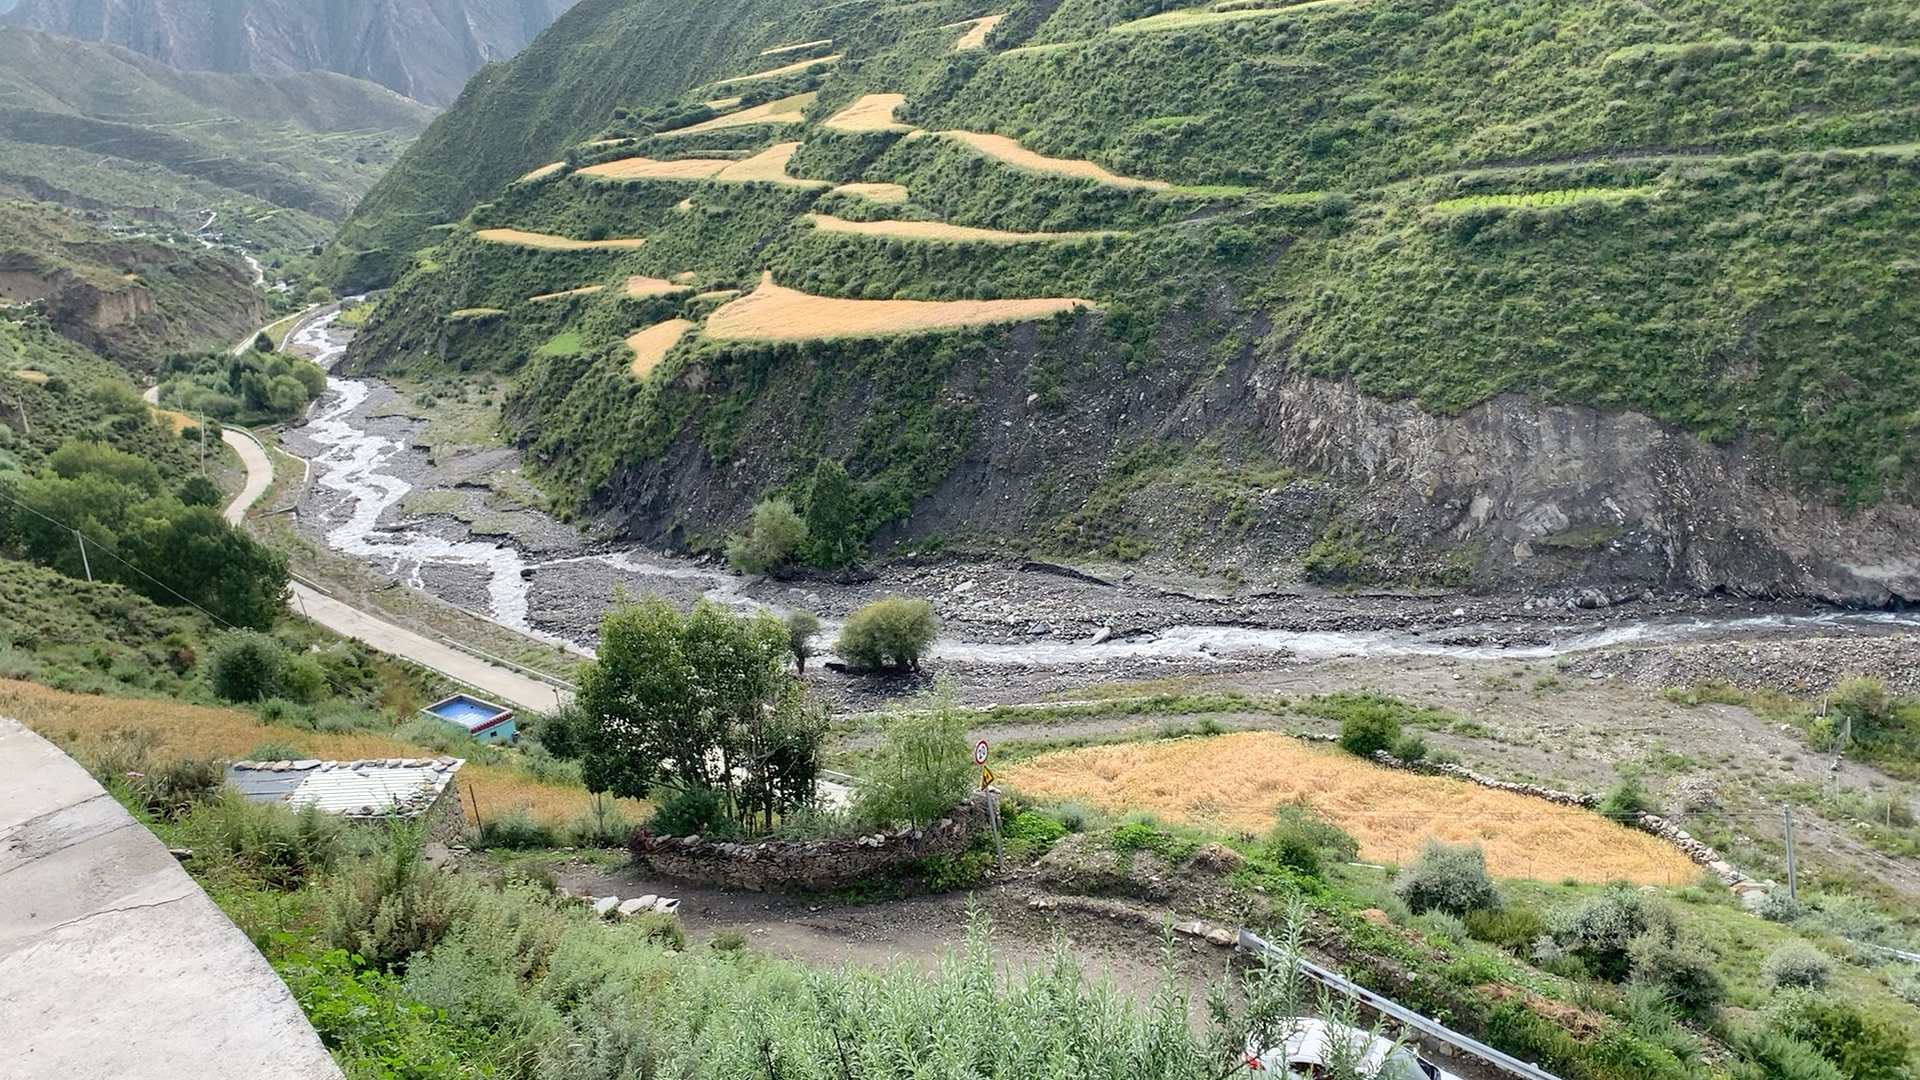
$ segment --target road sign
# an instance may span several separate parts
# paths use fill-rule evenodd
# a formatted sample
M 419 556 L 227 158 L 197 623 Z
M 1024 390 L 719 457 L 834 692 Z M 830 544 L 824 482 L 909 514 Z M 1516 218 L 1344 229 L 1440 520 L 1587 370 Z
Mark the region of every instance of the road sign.
M 975 761 L 977 765 L 984 767 L 988 761 L 989 751 L 989 745 L 986 740 L 981 740 L 976 744 L 975 751 Z
M 990 769 L 982 768 L 981 785 L 982 790 L 989 788 L 995 779 L 995 775 Z

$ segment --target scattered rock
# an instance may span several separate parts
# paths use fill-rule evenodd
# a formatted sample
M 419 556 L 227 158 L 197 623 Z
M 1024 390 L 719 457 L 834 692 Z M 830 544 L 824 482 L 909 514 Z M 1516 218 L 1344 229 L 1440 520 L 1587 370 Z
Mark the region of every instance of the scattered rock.
M 619 906 L 620 902 L 619 898 L 610 896 L 596 899 L 593 905 L 596 916 L 604 919 Z
M 1205 935 L 1205 939 L 1211 944 L 1218 947 L 1227 948 L 1233 947 L 1237 940 L 1236 935 L 1231 931 L 1221 928 L 1214 928 Z
M 616 909 L 619 915 L 624 918 L 630 918 L 652 910 L 656 897 L 650 895 L 645 897 L 630 899 L 618 904 Z
M 1376 908 L 1364 909 L 1359 914 L 1364 921 L 1376 926 L 1387 927 L 1392 925 L 1391 917 L 1385 911 Z

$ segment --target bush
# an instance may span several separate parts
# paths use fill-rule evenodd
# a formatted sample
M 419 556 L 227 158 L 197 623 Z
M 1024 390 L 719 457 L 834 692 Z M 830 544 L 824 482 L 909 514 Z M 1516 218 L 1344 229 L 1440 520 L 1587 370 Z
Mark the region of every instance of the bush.
M 1395 740 L 1389 750 L 1390 755 L 1402 761 L 1410 763 L 1422 761 L 1427 757 L 1427 746 L 1423 738 L 1415 734 L 1407 733 Z
M 271 887 L 286 890 L 296 889 L 332 869 L 345 851 L 346 837 L 341 821 L 311 805 L 294 811 L 277 804 L 256 804 L 231 791 L 195 815 L 187 825 L 188 833 L 225 852 L 243 872 Z
M 1835 713 L 1851 720 L 1854 739 L 1870 739 L 1886 725 L 1891 715 L 1889 699 L 1884 681 L 1871 678 L 1849 678 L 1840 682 L 1830 694 L 1829 703 Z
M 1702 945 L 1669 929 L 1652 929 L 1632 939 L 1628 947 L 1631 981 L 1636 985 L 1652 987 L 1667 996 L 1681 1015 L 1696 1018 L 1710 1018 L 1725 1000 L 1726 988 L 1710 956 Z
M 726 552 L 729 563 L 736 572 L 747 574 L 776 573 L 789 565 L 807 539 L 807 526 L 790 501 L 783 498 L 763 500 L 754 508 L 752 525 L 748 533 L 733 536 L 729 541 Z
M 1468 912 L 1463 919 L 1470 935 L 1475 939 L 1516 952 L 1530 948 L 1548 930 L 1544 921 L 1533 909 L 1520 907 L 1504 910 L 1480 910 Z
M 1402 871 L 1394 882 L 1393 890 L 1415 914 L 1438 910 L 1457 916 L 1480 910 L 1499 910 L 1504 904 L 1486 868 L 1484 849 L 1477 845 L 1453 847 L 1436 840 L 1429 840 L 1414 863 Z
M 545 849 L 559 846 L 554 830 L 534 818 L 529 807 L 522 803 L 491 820 L 482 822 L 478 834 L 479 846 L 483 848 L 497 848 L 511 850 Z
M 326 698 L 328 690 L 328 676 L 325 668 L 318 660 L 308 654 L 290 658 L 283 670 L 279 682 L 280 693 L 293 701 L 304 704 L 313 704 Z
M 1791 924 L 1806 914 L 1806 907 L 1790 896 L 1784 888 L 1775 888 L 1766 893 L 1755 908 L 1755 912 L 1759 917 L 1776 923 Z
M 213 691 L 224 700 L 237 703 L 251 703 L 273 696 L 278 692 L 288 661 L 286 650 L 278 640 L 267 634 L 250 630 L 235 630 L 223 636 L 213 649 L 211 678 Z
M 1814 945 L 1803 941 L 1792 941 L 1784 944 L 1772 952 L 1762 964 L 1762 980 L 1766 985 L 1778 988 L 1824 989 L 1834 970 L 1834 960 Z
M 1911 1075 L 1906 1066 L 1912 1046 L 1902 1031 L 1884 1022 L 1868 1016 L 1854 1006 L 1814 991 L 1798 990 L 1780 992 L 1765 1010 L 1769 1023 L 1782 1034 L 1811 1046 L 1849 1080 L 1900 1080 Z
M 632 921 L 633 930 L 644 940 L 668 949 L 682 951 L 686 948 L 687 938 L 683 925 L 677 915 L 657 912 L 649 912 Z
M 706 788 L 695 787 L 678 790 L 658 806 L 654 815 L 647 824 L 649 831 L 662 836 L 705 836 L 730 835 L 733 830 L 720 794 Z
M 446 873 L 422 861 L 420 837 L 409 829 L 396 829 L 381 851 L 333 881 L 325 899 L 323 939 L 331 948 L 342 949 L 388 972 L 403 968 L 411 957 L 440 943 L 474 908 L 472 885 L 457 875 Z
M 632 825 L 616 802 L 604 795 L 597 794 L 593 797 L 591 810 L 577 818 L 566 827 L 564 837 L 569 845 L 586 848 L 616 848 L 625 845 L 632 830 Z
M 1358 844 L 1354 838 L 1336 825 L 1319 816 L 1305 803 L 1287 803 L 1278 808 L 1276 824 L 1266 837 L 1266 853 L 1275 863 L 1318 878 L 1327 859 L 1342 863 L 1349 862 L 1358 856 Z
M 878 827 L 904 822 L 922 827 L 964 800 L 975 788 L 978 775 L 967 733 L 967 719 L 953 702 L 951 683 L 944 683 L 931 694 L 920 695 L 902 706 L 889 709 L 883 721 L 882 742 L 856 804 L 857 817 Z
M 1622 774 L 1619 780 L 1603 797 L 1597 808 L 1598 812 L 1617 821 L 1632 822 L 1641 814 L 1650 812 L 1652 805 L 1637 772 L 1629 771 Z
M 851 667 L 862 670 L 903 669 L 918 672 L 922 658 L 938 635 L 938 626 L 931 604 L 923 599 L 887 598 L 860 608 L 848 619 L 835 646 L 836 653 Z
M 1371 759 L 1377 751 L 1390 751 L 1403 735 L 1399 718 L 1387 709 L 1355 710 L 1342 721 L 1339 745 L 1356 756 Z
M 1754 1027 L 1736 1031 L 1729 1043 L 1744 1059 L 1731 1075 L 1736 1080 L 1847 1080 L 1844 1075 L 1811 1046 L 1769 1027 Z

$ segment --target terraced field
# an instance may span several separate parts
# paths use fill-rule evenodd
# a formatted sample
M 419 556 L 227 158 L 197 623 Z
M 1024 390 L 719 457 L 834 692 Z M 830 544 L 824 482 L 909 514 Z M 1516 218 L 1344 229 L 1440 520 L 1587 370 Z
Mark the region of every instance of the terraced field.
M 477 238 L 490 243 L 520 246 L 550 250 L 636 249 L 646 244 L 644 238 L 630 238 L 595 240 L 580 240 L 566 237 L 506 228 L 480 230 L 475 234 Z
M 710 338 L 735 341 L 794 341 L 884 337 L 935 332 L 943 330 L 1037 320 L 1068 311 L 1093 307 L 1089 301 L 1069 298 L 944 302 L 897 300 L 847 300 L 812 295 L 775 285 L 770 272 L 755 291 L 713 312 L 704 330 Z
M 1120 234 L 1102 231 L 1025 233 L 957 226 L 938 222 L 887 220 L 865 222 L 844 220 L 830 215 L 814 214 L 805 218 L 820 232 L 897 239 L 960 243 L 1014 244 L 1033 243 L 1056 243 L 1094 240 Z
M 625 343 L 634 355 L 629 369 L 636 378 L 645 380 L 671 350 L 696 326 L 686 319 L 673 319 L 646 328 L 628 337 Z

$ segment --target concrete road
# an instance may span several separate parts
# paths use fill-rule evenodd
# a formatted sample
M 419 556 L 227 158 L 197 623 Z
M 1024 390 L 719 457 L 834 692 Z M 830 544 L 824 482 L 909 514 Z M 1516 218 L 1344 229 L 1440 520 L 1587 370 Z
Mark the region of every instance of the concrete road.
M 359 639 L 375 649 L 415 662 L 517 708 L 550 713 L 561 704 L 567 692 L 551 684 L 490 663 L 475 656 L 359 610 L 296 581 L 293 585 L 292 609 L 333 632 Z M 242 430 L 229 428 L 222 431 L 223 441 L 235 450 L 246 468 L 247 480 L 242 491 L 225 510 L 227 520 L 237 526 L 271 484 L 273 474 L 268 452 L 256 438 Z

